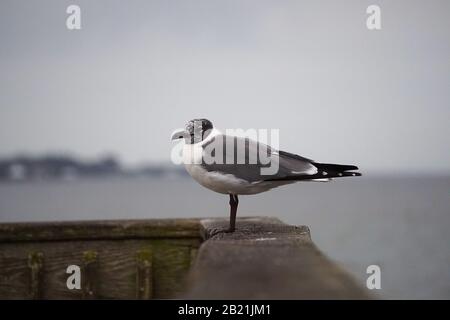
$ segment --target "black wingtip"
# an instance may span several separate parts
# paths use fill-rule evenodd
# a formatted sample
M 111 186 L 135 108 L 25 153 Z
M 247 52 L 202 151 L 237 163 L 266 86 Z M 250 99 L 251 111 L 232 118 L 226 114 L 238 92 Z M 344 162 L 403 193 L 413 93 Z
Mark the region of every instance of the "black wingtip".
M 329 164 L 331 163 L 313 163 L 313 165 L 317 167 L 319 176 L 320 175 L 327 176 L 331 178 L 332 177 L 342 177 L 359 176 L 363 175 L 359 172 L 355 171 L 360 169 L 357 166 L 353 165 Z
M 359 168 L 357 166 L 353 165 L 343 165 L 339 164 L 323 163 L 318 163 L 314 162 L 313 165 L 317 167 L 319 171 L 341 172 L 348 171 L 359 170 Z

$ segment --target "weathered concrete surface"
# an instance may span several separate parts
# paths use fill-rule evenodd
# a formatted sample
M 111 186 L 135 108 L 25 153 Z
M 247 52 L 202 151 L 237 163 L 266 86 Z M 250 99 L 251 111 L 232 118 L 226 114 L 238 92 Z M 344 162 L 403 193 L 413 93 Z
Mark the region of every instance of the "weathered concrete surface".
M 0 223 L 0 299 L 140 299 L 181 297 L 192 298 L 221 299 L 229 298 L 238 299 L 288 299 L 369 298 L 368 294 L 345 272 L 325 257 L 311 241 L 309 230 L 305 225 L 299 227 L 287 225 L 274 218 L 253 217 L 238 219 L 236 233 L 215 233 L 228 227 L 228 219 L 170 219 L 21 223 Z M 68 264 L 82 267 L 82 290 L 69 290 L 66 285 Z M 189 273 L 188 284 L 184 281 Z
M 322 254 L 312 243 L 308 227 L 286 225 L 276 218 L 240 218 L 237 222 L 237 229 L 235 233 L 221 233 L 215 234 L 218 230 L 227 228 L 228 224 L 227 220 L 214 219 L 202 220 L 204 242 L 200 247 L 195 264 L 191 270 L 189 280 L 189 290 L 181 297 L 196 299 L 364 299 L 371 298 L 366 291 L 355 282 L 353 278 Z

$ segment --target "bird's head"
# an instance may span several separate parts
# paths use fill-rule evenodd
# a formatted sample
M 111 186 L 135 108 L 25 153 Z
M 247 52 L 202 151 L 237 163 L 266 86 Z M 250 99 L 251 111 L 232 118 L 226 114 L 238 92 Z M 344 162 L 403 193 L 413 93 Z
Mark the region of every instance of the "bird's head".
M 188 122 L 183 130 L 176 130 L 172 135 L 171 140 L 185 139 L 186 144 L 192 144 L 200 142 L 204 140 L 211 132 L 213 128 L 212 122 L 206 119 L 193 119 Z

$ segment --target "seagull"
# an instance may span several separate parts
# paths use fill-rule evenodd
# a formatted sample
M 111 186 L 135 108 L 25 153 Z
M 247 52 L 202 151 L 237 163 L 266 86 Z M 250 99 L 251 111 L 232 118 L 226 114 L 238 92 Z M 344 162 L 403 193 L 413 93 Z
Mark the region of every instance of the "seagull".
M 326 163 L 320 163 L 293 153 L 277 150 L 265 144 L 246 137 L 241 137 L 226 135 L 213 126 L 212 122 L 206 119 L 193 119 L 187 123 L 184 129 L 175 131 L 172 135 L 172 141 L 182 139 L 184 143 L 182 150 L 182 161 L 191 177 L 201 185 L 216 192 L 229 195 L 230 215 L 229 228 L 223 232 L 235 232 L 236 215 L 239 201 L 238 195 L 249 195 L 261 193 L 283 185 L 291 184 L 300 181 L 329 181 L 334 178 L 354 176 L 361 176 L 357 166 Z M 272 165 L 276 170 L 270 170 Z

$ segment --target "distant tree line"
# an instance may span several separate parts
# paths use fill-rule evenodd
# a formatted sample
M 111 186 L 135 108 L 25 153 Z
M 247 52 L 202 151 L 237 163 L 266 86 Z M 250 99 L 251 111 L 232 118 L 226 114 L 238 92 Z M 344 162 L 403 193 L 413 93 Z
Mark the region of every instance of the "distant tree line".
M 57 179 L 72 179 L 86 177 L 126 176 L 131 175 L 163 176 L 170 174 L 183 175 L 180 168 L 164 165 L 149 165 L 136 169 L 124 169 L 119 160 L 112 156 L 107 156 L 91 161 L 81 160 L 72 156 L 62 155 L 46 155 L 41 157 L 31 156 L 18 156 L 2 159 L 0 159 L 0 180 L 7 181 L 34 180 Z

